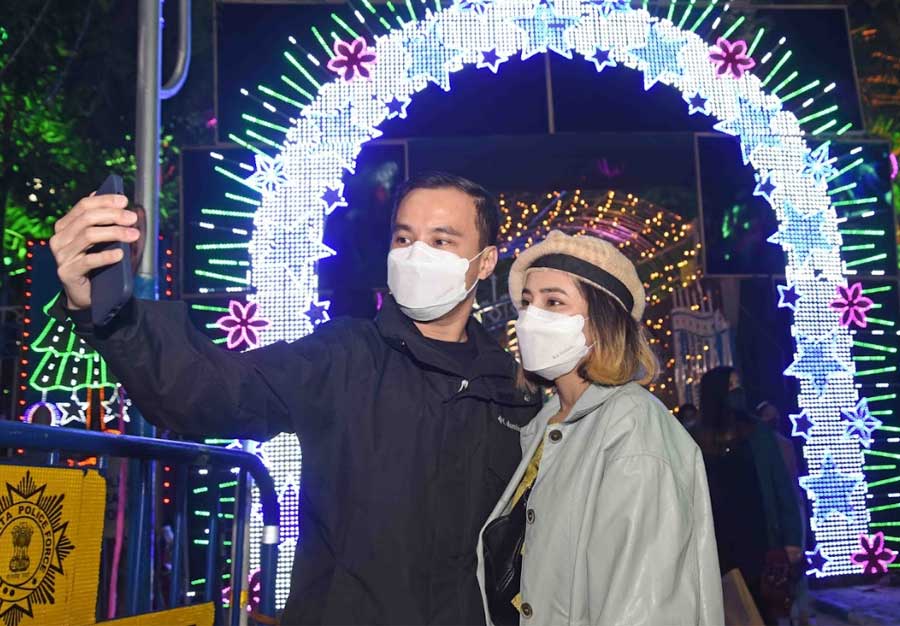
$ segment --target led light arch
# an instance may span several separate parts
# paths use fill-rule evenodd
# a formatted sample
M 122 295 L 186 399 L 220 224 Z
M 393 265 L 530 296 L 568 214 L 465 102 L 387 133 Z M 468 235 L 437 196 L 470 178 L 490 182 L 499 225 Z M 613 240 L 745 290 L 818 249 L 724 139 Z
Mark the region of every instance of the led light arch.
M 433 83 L 448 91 L 452 73 L 473 65 L 496 73 L 507 59 L 552 51 L 570 59 L 575 53 L 594 64 L 598 71 L 618 65 L 642 72 L 646 90 L 659 83 L 679 89 L 691 114 L 704 114 L 716 121 L 715 128 L 740 139 L 744 162 L 756 168 L 758 184 L 754 192 L 769 201 L 781 225 L 770 241 L 781 245 L 788 256 L 785 272 L 792 299 L 795 360 L 785 373 L 800 379 L 801 433 L 811 474 L 800 481 L 816 505 L 812 525 L 816 539 L 810 572 L 820 576 L 860 572 L 852 556 L 870 530 L 859 432 L 842 419 L 841 411 L 860 410 L 860 399 L 854 386 L 850 331 L 833 307 L 838 287 L 848 288 L 840 255 L 841 236 L 836 212 L 827 192 L 828 181 L 839 174 L 827 142 L 811 150 L 804 137 L 803 121 L 784 107 L 780 98 L 765 91 L 764 82 L 750 72 L 746 44 L 719 39 L 713 46 L 694 33 L 619 0 L 465 0 L 376 38 L 371 48 L 360 40 L 336 43 L 331 68 L 337 79 L 324 85 L 309 77 L 319 91 L 288 128 L 264 123 L 287 137 L 274 157 L 247 143 L 241 143 L 256 152 L 256 171 L 248 178 L 216 168 L 261 194 L 249 247 L 252 265 L 249 281 L 257 292 L 248 298 L 257 304 L 259 316 L 271 323 L 259 333 L 261 344 L 294 340 L 312 331 L 317 322 L 327 318 L 326 303 L 318 302 L 316 262 L 334 253 L 321 242 L 326 216 L 344 203 L 342 176 L 352 172 L 362 144 L 379 136 L 378 126 L 389 118 L 404 118 L 414 96 Z M 299 448 L 293 435 L 283 435 L 261 447 L 268 458 L 297 459 L 294 466 L 274 468 L 288 480 L 299 475 Z M 293 546 L 283 546 L 281 572 L 289 571 Z

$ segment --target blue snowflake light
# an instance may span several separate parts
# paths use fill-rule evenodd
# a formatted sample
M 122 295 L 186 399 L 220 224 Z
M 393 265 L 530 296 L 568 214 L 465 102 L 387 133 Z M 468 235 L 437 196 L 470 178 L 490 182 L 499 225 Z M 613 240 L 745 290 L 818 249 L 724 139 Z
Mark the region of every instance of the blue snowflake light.
M 263 154 L 256 154 L 254 158 L 255 162 L 255 172 L 245 180 L 249 186 L 261 193 L 271 193 L 284 184 L 288 181 L 284 174 L 284 167 L 282 155 L 278 155 L 273 158 Z
M 829 158 L 828 143 L 825 143 L 820 146 L 808 154 L 804 156 L 804 165 L 803 174 L 808 176 L 814 180 L 817 185 L 823 185 L 833 176 L 838 172 L 832 164 L 834 160 Z
M 845 436 L 849 438 L 856 437 L 865 448 L 870 448 L 874 431 L 881 427 L 883 423 L 871 414 L 869 409 L 867 400 L 864 398 L 857 403 L 855 407 L 841 410 L 842 419 L 846 422 Z

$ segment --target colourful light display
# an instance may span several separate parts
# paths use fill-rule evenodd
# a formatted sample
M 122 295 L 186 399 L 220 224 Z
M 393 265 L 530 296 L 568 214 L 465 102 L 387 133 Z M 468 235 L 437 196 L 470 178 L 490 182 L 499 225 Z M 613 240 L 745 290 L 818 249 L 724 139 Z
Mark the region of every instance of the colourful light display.
M 227 332 L 226 344 L 228 348 L 232 350 L 244 345 L 250 349 L 258 347 L 259 343 L 258 333 L 269 326 L 269 322 L 257 316 L 257 305 L 250 301 L 246 305 L 233 299 L 229 304 L 229 314 L 219 318 L 216 323 L 217 327 Z
M 547 194 L 519 194 L 512 200 L 502 193 L 499 202 L 501 213 L 499 240 L 501 257 L 516 255 L 554 230 L 560 230 L 572 235 L 590 234 L 612 242 L 637 265 L 647 296 L 648 305 L 656 304 L 679 288 L 685 288 L 702 275 L 696 263 L 700 246 L 694 224 L 685 220 L 679 215 L 632 194 L 610 190 L 602 192 L 556 191 Z
M 797 353 L 786 373 L 800 379 L 801 428 L 810 475 L 802 481 L 815 501 L 816 513 L 812 523 L 818 546 L 810 554 L 813 572 L 820 576 L 858 572 L 852 557 L 869 523 L 859 437 L 847 437 L 840 411 L 856 407 L 860 399 L 852 378 L 857 369 L 850 353 L 852 337 L 831 305 L 837 288 L 847 286 L 840 248 L 843 240 L 835 206 L 826 186 L 855 162 L 846 165 L 827 143 L 812 148 L 806 139 L 838 125 L 835 118 L 817 127 L 836 107 L 806 112 L 816 99 L 804 100 L 802 118 L 784 104 L 821 86 L 816 80 L 783 96 L 777 94 L 796 77 L 796 72 L 770 89 L 765 88 L 782 70 L 791 53 L 784 53 L 762 79 L 747 70 L 767 65 L 777 46 L 757 63 L 752 57 L 763 36 L 760 30 L 750 44 L 728 40 L 745 18 L 737 18 L 712 46 L 695 32 L 711 13 L 713 4 L 686 29 L 689 6 L 676 26 L 671 4 L 667 20 L 617 0 L 494 0 L 461 0 L 449 8 L 432 10 L 405 23 L 389 2 L 391 15 L 370 11 L 388 31 L 361 49 L 356 39 L 334 47 L 344 61 L 331 67 L 340 77 L 322 85 L 290 51 L 284 56 L 300 73 L 303 86 L 289 78 L 283 81 L 310 102 L 284 114 L 268 102 L 266 108 L 280 115 L 278 124 L 245 114 L 247 138 L 229 137 L 259 155 L 250 175 L 218 166 L 216 170 L 260 194 L 261 200 L 243 199 L 254 207 L 254 230 L 245 244 L 253 263 L 249 278 L 230 276 L 243 290 L 252 285 L 256 291 L 247 297 L 271 324 L 259 332 L 260 344 L 299 338 L 312 330 L 319 308 L 316 261 L 333 253 L 321 243 L 326 213 L 342 203 L 342 176 L 352 172 L 362 143 L 379 136 L 378 126 L 389 118 L 404 117 L 416 94 L 433 83 L 449 91 L 452 73 L 470 64 L 496 73 L 507 59 L 551 52 L 570 58 L 577 53 L 599 70 L 614 64 L 642 72 L 646 89 L 662 84 L 680 91 L 691 113 L 710 116 L 717 130 L 740 138 L 743 160 L 759 172 L 756 193 L 768 199 L 781 225 L 770 241 L 785 249 L 787 289 L 780 300 L 793 310 Z M 285 435 L 260 446 L 282 490 L 300 480 L 299 449 L 294 435 Z M 289 571 L 292 546 L 282 546 L 280 572 Z M 279 582 L 279 603 L 287 596 L 287 574 Z M 720 26 L 727 4 L 711 26 L 714 32 Z M 264 135 L 272 131 L 286 135 L 281 142 Z M 274 149 L 276 156 L 265 155 L 259 144 Z

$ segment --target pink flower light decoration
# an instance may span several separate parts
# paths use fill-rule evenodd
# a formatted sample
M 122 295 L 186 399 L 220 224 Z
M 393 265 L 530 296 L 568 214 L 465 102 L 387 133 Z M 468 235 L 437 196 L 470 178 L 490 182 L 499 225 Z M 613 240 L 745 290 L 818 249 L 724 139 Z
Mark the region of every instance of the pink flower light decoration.
M 257 316 L 258 308 L 257 303 L 249 302 L 245 304 L 235 300 L 229 302 L 229 314 L 217 319 L 217 327 L 228 332 L 226 341 L 228 349 L 234 349 L 244 343 L 251 349 L 258 347 L 259 343 L 259 331 L 269 326 L 269 322 Z
M 879 532 L 870 538 L 864 533 L 860 533 L 859 540 L 861 550 L 851 555 L 851 560 L 861 566 L 864 574 L 885 574 L 888 570 L 888 565 L 896 559 L 897 553 L 885 547 L 884 542 L 884 536 L 883 532 Z
M 745 72 L 755 67 L 756 62 L 746 54 L 748 45 L 742 40 L 731 42 L 724 38 L 719 38 L 715 46 L 711 48 L 709 58 L 717 67 L 717 75 L 722 76 L 729 73 L 736 79 L 741 78 Z
M 350 42 L 338 40 L 334 42 L 334 50 L 335 56 L 328 62 L 327 67 L 348 81 L 359 75 L 365 78 L 369 78 L 371 74 L 371 67 L 377 60 L 375 50 L 368 48 L 365 39 L 360 37 Z
M 841 313 L 840 322 L 842 326 L 848 326 L 852 323 L 864 329 L 867 325 L 866 312 L 873 307 L 873 301 L 862 294 L 862 283 L 855 283 L 848 287 L 838 286 L 837 291 L 840 297 L 833 301 L 830 306 Z

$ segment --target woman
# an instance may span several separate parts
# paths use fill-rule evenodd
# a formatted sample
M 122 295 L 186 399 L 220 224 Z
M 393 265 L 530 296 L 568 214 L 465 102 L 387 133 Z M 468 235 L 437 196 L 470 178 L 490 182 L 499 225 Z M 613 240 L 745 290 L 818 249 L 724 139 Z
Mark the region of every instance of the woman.
M 520 311 L 517 334 L 524 370 L 553 383 L 556 392 L 535 419 L 520 432 L 524 458 L 482 532 L 478 547 L 479 576 L 488 624 L 590 624 L 640 626 L 722 624 L 722 595 L 706 480 L 699 451 L 690 436 L 665 407 L 637 382 L 648 383 L 658 369 L 640 323 L 646 296 L 633 264 L 610 243 L 590 237 L 571 237 L 554 230 L 546 240 L 521 254 L 510 271 L 510 294 Z
M 781 451 L 771 429 L 749 414 L 738 374 L 733 368 L 719 367 L 706 372 L 701 381 L 701 424 L 695 435 L 703 453 L 707 471 L 722 574 L 736 569 L 740 571 L 766 624 L 775 624 L 779 615 L 785 616 L 790 605 L 792 580 L 785 575 L 791 565 L 799 564 L 802 556 L 803 526 L 793 481 L 788 474 Z

